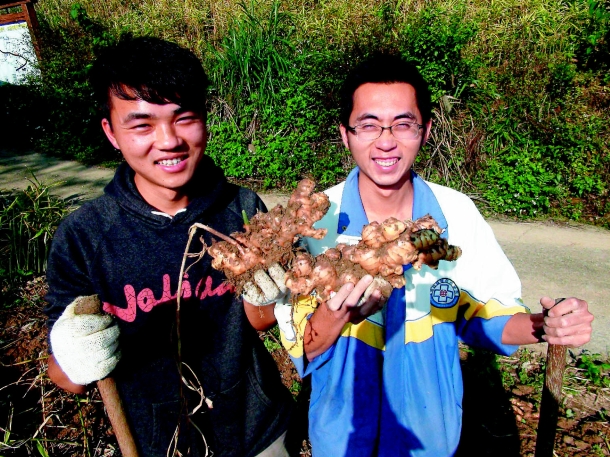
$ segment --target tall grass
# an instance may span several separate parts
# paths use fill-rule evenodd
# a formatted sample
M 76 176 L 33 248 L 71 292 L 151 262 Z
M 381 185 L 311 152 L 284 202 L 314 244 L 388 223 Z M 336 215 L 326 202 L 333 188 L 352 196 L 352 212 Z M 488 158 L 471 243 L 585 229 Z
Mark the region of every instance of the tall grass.
M 46 262 L 52 236 L 60 221 L 70 210 L 70 204 L 66 201 L 51 194 L 53 185 L 46 184 L 39 182 L 33 174 L 30 180 L 30 184 L 24 191 L 0 191 L 0 266 L 0 277 L 15 278 L 32 275 L 38 276 L 46 272 Z
M 293 30 L 291 14 L 279 10 L 279 2 L 272 3 L 266 15 L 256 10 L 254 0 L 250 0 L 248 4 L 242 1 L 235 6 L 241 10 L 241 14 L 231 19 L 227 33 L 221 41 L 218 48 L 212 48 L 213 59 L 209 68 L 211 79 L 215 81 L 217 94 L 237 109 L 246 102 L 253 102 L 260 107 L 268 106 L 273 103 L 273 96 L 278 94 L 284 81 L 298 69 L 293 66 L 295 47 L 291 41 Z

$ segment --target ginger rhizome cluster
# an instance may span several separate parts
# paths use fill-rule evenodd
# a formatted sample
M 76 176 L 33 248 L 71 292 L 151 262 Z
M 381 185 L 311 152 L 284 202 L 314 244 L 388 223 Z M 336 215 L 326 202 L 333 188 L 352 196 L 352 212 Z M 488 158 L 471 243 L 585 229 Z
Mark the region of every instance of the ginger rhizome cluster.
M 222 237 L 225 241 L 216 242 L 209 247 L 207 252 L 213 257 L 212 267 L 223 272 L 240 293 L 246 283 L 251 282 L 256 270 L 267 270 L 273 265 L 278 264 L 285 268 L 292 263 L 295 251 L 295 243 L 302 237 L 321 239 L 326 235 L 326 229 L 314 229 L 312 225 L 324 216 L 330 206 L 328 197 L 323 193 L 313 193 L 315 182 L 306 178 L 300 182 L 288 201 L 286 208 L 278 205 L 266 213 L 257 213 L 244 226 L 246 232 L 232 233 L 230 238 Z
M 418 270 L 424 264 L 436 269 L 440 260 L 455 261 L 461 254 L 460 248 L 448 244 L 446 239 L 441 237 L 442 230 L 431 216 L 426 216 L 415 221 L 401 221 L 393 217 L 381 223 L 375 222 L 363 227 L 361 240 L 355 245 L 339 244 L 314 258 L 298 246 L 299 237 L 322 239 L 326 234 L 326 230 L 313 228 L 314 223 L 321 219 L 330 207 L 328 197 L 322 193 L 313 193 L 315 182 L 307 179 L 300 182 L 285 209 L 279 204 L 267 213 L 257 213 L 245 226 L 245 232 L 234 233 L 209 247 L 207 252 L 213 257 L 212 266 L 223 272 L 240 293 L 245 285 L 252 284 L 256 270 L 267 270 L 275 274 L 277 264 L 286 270 L 284 278 L 286 286 L 293 294 L 310 294 L 314 292 L 319 301 L 325 301 L 344 284 L 350 282 L 356 284 L 366 273 L 375 277 L 374 284 L 368 289 L 379 288 L 384 296 L 388 297 L 393 289 L 405 286 L 403 266 L 410 264 Z
M 412 264 L 413 268 L 420 269 L 424 264 L 436 269 L 440 260 L 454 261 L 462 254 L 459 247 L 448 245 L 447 240 L 441 237 L 442 230 L 431 216 L 426 216 L 415 221 L 401 221 L 392 217 L 381 223 L 375 222 L 363 227 L 362 238 L 357 245 L 339 244 L 314 258 L 306 253 L 299 253 L 286 275 L 286 285 L 295 294 L 309 294 L 315 290 L 316 294 L 320 301 L 326 301 L 332 292 L 336 291 L 347 282 L 357 283 L 364 275 L 369 274 L 377 278 L 373 286 L 379 288 L 385 297 L 389 297 L 393 288 L 399 288 L 405 286 L 405 277 L 403 273 L 403 265 Z

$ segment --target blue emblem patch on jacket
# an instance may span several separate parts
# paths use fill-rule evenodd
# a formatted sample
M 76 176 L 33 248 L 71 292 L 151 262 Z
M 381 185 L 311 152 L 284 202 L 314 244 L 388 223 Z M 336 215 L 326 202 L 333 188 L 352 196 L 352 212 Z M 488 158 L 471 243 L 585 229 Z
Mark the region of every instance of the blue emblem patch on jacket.
M 447 278 L 441 278 L 432 285 L 430 289 L 430 301 L 433 306 L 440 308 L 449 308 L 457 304 L 460 295 L 460 291 L 455 282 Z

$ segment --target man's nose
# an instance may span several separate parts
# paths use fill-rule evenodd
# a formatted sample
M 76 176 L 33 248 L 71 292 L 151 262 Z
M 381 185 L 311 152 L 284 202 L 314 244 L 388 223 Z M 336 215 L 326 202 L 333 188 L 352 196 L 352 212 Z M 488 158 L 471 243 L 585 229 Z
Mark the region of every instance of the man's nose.
M 171 150 L 177 147 L 182 144 L 182 140 L 176 131 L 175 127 L 172 125 L 161 125 L 157 127 L 156 138 L 156 148 L 163 150 Z
M 376 146 L 381 149 L 393 148 L 396 144 L 396 139 L 392 133 L 390 128 L 386 128 L 382 130 L 381 134 L 376 141 Z

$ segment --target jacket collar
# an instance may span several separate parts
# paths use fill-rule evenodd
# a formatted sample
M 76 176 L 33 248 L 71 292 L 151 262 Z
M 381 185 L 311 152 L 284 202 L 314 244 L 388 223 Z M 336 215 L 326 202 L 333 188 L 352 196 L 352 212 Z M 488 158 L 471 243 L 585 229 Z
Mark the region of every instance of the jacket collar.
M 359 191 L 358 185 L 359 167 L 355 167 L 347 177 L 343 191 L 337 229 L 337 233 L 352 236 L 360 237 L 363 226 L 369 223 L 365 213 Z M 434 218 L 443 231 L 442 237 L 448 238 L 448 228 L 446 219 L 434 194 L 427 183 L 413 171 L 411 171 L 411 177 L 413 184 L 414 193 L 413 204 L 413 218 L 414 220 L 429 214 Z
M 118 168 L 113 179 L 104 189 L 106 195 L 115 199 L 120 206 L 135 216 L 154 225 L 186 224 L 191 223 L 200 218 L 203 213 L 218 211 L 219 207 L 226 206 L 236 194 L 236 187 L 227 182 L 222 170 L 216 166 L 211 158 L 204 156 L 189 184 L 189 191 L 192 196 L 191 201 L 184 210 L 179 212 L 172 218 L 158 211 L 144 200 L 135 185 L 134 178 L 135 173 L 127 163 L 123 162 Z

